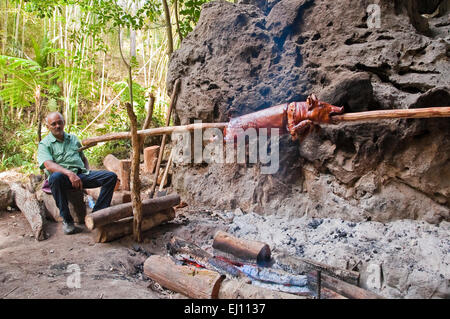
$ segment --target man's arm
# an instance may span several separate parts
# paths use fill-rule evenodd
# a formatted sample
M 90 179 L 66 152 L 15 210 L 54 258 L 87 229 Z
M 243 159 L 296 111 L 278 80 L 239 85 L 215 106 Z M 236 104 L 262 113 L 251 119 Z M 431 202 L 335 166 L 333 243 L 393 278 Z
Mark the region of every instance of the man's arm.
M 80 156 L 84 164 L 86 169 L 89 170 L 90 170 L 90 168 L 89 163 L 87 158 L 82 151 L 80 154 Z
M 53 173 L 58 172 L 63 174 L 67 176 L 71 182 L 74 189 L 82 189 L 82 182 L 80 178 L 73 172 L 63 167 L 51 160 L 46 160 L 43 164 L 48 171 Z

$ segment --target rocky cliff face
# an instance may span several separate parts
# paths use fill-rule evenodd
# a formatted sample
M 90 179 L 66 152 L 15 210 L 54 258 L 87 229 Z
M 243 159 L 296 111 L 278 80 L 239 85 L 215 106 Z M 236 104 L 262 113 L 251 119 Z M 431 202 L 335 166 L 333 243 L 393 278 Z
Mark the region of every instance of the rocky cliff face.
M 236 5 L 222 0 L 205 4 L 198 25 L 171 57 L 168 79 L 169 89 L 177 78 L 181 78 L 182 84 L 175 112 L 177 123 L 188 124 L 197 119 L 207 122 L 227 121 L 230 116 L 238 116 L 282 103 L 304 100 L 313 92 L 322 100 L 335 105 L 343 105 L 348 113 L 377 109 L 412 108 L 450 105 L 450 70 L 449 65 L 450 31 L 448 1 L 384 0 L 378 2 L 380 11 L 368 11 L 369 5 L 377 1 L 275 0 L 244 0 Z M 381 222 L 398 219 L 421 219 L 433 224 L 450 218 L 450 119 L 392 120 L 322 127 L 320 132 L 309 136 L 303 143 L 293 142 L 286 136 L 280 140 L 280 169 L 274 175 L 263 175 L 259 164 L 223 164 L 177 165 L 174 170 L 173 186 L 185 199 L 210 207 L 222 209 L 240 208 L 264 214 L 341 218 L 354 221 L 372 220 Z

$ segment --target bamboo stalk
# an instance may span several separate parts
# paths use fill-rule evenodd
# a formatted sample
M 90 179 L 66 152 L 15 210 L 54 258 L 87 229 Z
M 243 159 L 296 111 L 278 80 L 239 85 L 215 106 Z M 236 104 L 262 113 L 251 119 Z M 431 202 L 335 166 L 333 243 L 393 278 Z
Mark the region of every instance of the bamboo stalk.
M 5 55 L 6 55 L 6 49 L 8 33 L 8 0 L 5 1 L 4 16 L 4 29 L 2 43 L 2 54 Z M 4 118 L 3 116 L 2 118 Z
M 341 115 L 336 115 L 332 116 L 333 124 L 340 122 L 366 121 L 373 120 L 387 119 L 410 118 L 429 118 L 450 117 L 450 109 L 449 105 L 444 107 L 432 107 L 428 108 L 408 109 L 382 110 L 372 111 L 353 113 L 349 113 Z

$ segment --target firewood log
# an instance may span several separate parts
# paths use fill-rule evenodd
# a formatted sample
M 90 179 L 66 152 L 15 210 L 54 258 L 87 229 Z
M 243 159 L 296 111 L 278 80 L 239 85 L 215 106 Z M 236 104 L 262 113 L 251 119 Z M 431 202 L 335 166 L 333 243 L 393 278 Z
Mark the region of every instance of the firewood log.
M 13 201 L 12 190 L 11 192 L 10 186 L 8 183 L 1 181 L 0 182 L 0 210 L 3 210 L 7 208 L 7 206 L 8 206 L 12 205 Z
M 151 255 L 144 263 L 144 273 L 153 280 L 157 282 L 162 286 L 169 289 L 195 299 L 217 299 L 221 283 L 225 277 L 214 271 L 196 267 L 191 265 L 185 266 L 181 265 L 177 265 L 171 257 L 167 256 Z
M 377 294 L 367 290 L 354 285 L 348 283 L 336 278 L 323 274 L 321 274 L 321 284 L 322 286 L 331 290 L 350 299 L 383 299 L 383 297 Z M 312 285 L 316 284 L 317 272 L 313 271 L 308 274 L 308 279 L 312 284 Z
M 109 154 L 104 158 L 103 163 L 106 169 L 113 172 L 117 175 L 120 182 L 120 186 L 122 190 L 130 190 L 131 167 L 131 160 L 125 159 L 127 160 L 121 160 L 117 159 L 114 155 Z
M 119 205 L 125 203 L 131 202 L 131 193 L 132 192 L 123 190 L 121 191 L 115 191 L 112 198 L 111 202 L 111 206 L 114 206 Z M 99 196 L 101 189 L 102 188 L 94 188 L 90 189 L 85 189 L 86 193 L 91 196 L 92 196 L 94 200 L 97 200 Z
M 312 260 L 290 256 L 286 254 L 280 254 L 273 257 L 279 265 L 284 268 L 286 267 L 291 269 L 297 273 L 301 274 L 319 270 L 323 273 L 328 275 L 342 280 L 354 285 L 359 285 L 359 279 L 360 275 L 358 272 L 336 267 L 322 263 L 317 262 Z
M 11 183 L 10 186 L 13 193 L 14 200 L 15 204 L 21 211 L 25 216 L 31 227 L 34 236 L 36 240 L 40 241 L 46 239 L 46 235 L 44 230 L 45 222 L 45 211 L 42 205 L 41 206 L 35 195 L 19 185 L 18 183 Z
M 302 296 L 286 293 L 258 287 L 254 285 L 248 284 L 242 280 L 231 279 L 227 279 L 222 282 L 219 292 L 218 298 L 221 299 L 310 299 L 313 297 L 307 296 Z
M 132 203 L 126 203 L 118 205 L 109 207 L 95 212 L 86 216 L 85 221 L 86 226 L 91 230 L 95 229 L 97 227 L 108 224 L 133 215 Z M 180 203 L 180 196 L 176 194 L 165 196 L 152 199 L 147 199 L 142 202 L 142 211 L 143 215 L 146 215 L 158 212 L 177 205 Z
M 109 242 L 122 237 L 129 235 L 133 233 L 133 217 L 129 217 L 100 227 L 95 230 L 94 238 L 96 242 L 101 243 Z M 168 208 L 168 209 L 155 213 L 149 216 L 144 216 L 142 221 L 141 230 L 144 232 L 149 230 L 163 223 L 175 219 L 175 210 L 172 208 Z
M 259 263 L 269 261 L 271 258 L 271 251 L 269 246 L 265 243 L 256 241 L 240 239 L 233 236 L 227 233 L 222 231 L 218 231 L 214 237 L 213 244 L 213 248 L 233 255 L 243 260 L 251 260 L 255 261 Z

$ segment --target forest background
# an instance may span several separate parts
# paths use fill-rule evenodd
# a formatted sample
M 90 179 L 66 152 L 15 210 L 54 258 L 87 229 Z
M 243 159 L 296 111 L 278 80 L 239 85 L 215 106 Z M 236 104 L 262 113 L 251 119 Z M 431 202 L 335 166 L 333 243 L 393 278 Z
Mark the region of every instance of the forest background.
M 130 130 L 130 122 L 124 104 L 130 101 L 128 70 L 121 57 L 120 48 L 132 68 L 133 107 L 138 119 L 138 126 L 142 127 L 147 111 L 145 107 L 151 93 L 156 98 L 150 127 L 164 126 L 169 99 L 166 90 L 166 75 L 170 56 L 199 20 L 202 4 L 211 0 L 7 0 L 0 0 L 0 163 L 0 171 L 16 168 L 23 173 L 39 173 L 35 157 L 38 143 L 47 133 L 44 122 L 46 114 L 51 111 L 60 111 L 66 119 L 66 131 L 75 134 L 80 138 Z M 112 153 L 121 158 L 127 158 L 131 149 L 131 140 L 122 140 L 103 144 L 86 150 L 86 154 L 94 166 L 99 166 L 106 155 Z

